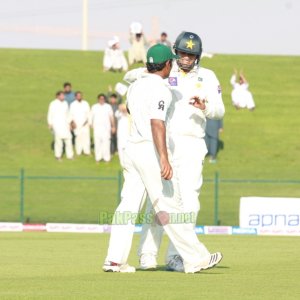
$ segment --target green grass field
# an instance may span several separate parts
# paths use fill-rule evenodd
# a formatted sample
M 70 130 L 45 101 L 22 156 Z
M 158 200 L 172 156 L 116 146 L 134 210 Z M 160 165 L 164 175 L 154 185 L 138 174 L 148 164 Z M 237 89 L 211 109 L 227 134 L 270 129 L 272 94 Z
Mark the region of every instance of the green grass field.
M 300 57 L 216 55 L 213 59 L 203 59 L 202 65 L 214 70 L 219 77 L 223 90 L 223 97 L 226 108 L 225 130 L 221 138 L 226 146 L 219 154 L 219 159 L 216 165 L 205 164 L 204 178 L 212 179 L 217 170 L 223 179 L 287 179 L 299 180 L 300 162 L 299 158 L 300 144 L 297 132 L 299 125 L 300 92 L 298 87 L 300 79 Z M 50 149 L 51 135 L 47 128 L 46 115 L 49 103 L 65 81 L 71 81 L 75 90 L 80 89 L 90 104 L 94 103 L 98 93 L 107 91 L 109 84 L 113 85 L 122 79 L 123 73 L 102 73 L 102 53 L 94 52 L 0 49 L 1 70 L 0 125 L 0 176 L 14 175 L 18 176 L 21 167 L 25 168 L 25 174 L 32 176 L 117 176 L 119 169 L 118 157 L 114 157 L 112 163 L 96 165 L 92 157 L 80 157 L 72 161 L 56 162 Z M 117 201 L 117 181 L 108 181 L 25 180 L 25 219 L 31 222 L 71 222 L 96 223 L 100 211 L 113 211 Z M 244 184 L 220 183 L 220 224 L 237 225 L 240 196 L 277 196 L 300 197 L 300 184 Z M 250 90 L 253 92 L 257 107 L 256 112 L 236 111 L 231 107 L 229 78 L 234 67 L 243 69 L 250 83 Z M 0 179 L 0 221 L 17 221 L 19 217 L 19 201 L 20 187 L 18 179 Z M 198 224 L 213 224 L 213 184 L 205 183 L 201 195 L 201 212 Z
M 299 299 L 300 295 L 299 279 L 300 275 L 298 250 L 300 246 L 300 240 L 288 237 L 213 236 L 201 236 L 201 240 L 212 250 L 220 249 L 225 257 L 218 267 L 196 274 L 173 273 L 164 271 L 164 254 L 168 240 L 164 238 L 159 260 L 159 271 L 152 272 L 146 271 L 138 271 L 132 274 L 103 273 L 101 267 L 106 254 L 109 234 L 79 234 L 31 233 L 1 233 L 0 254 L 0 299 L 120 299 L 179 299 L 226 299 L 231 300 L 264 299 Z M 138 266 L 138 262 L 135 252 L 140 235 L 135 235 L 132 254 L 129 261 L 133 266 Z
M 161 266 L 157 272 L 138 272 L 134 274 L 109 274 L 102 272 L 101 267 L 106 254 L 109 234 L 81 234 L 25 233 L 0 233 L 0 299 L 213 299 L 300 299 L 300 262 L 299 255 L 300 239 L 295 237 L 229 236 L 199 236 L 209 249 L 223 251 L 224 259 L 217 268 L 197 274 L 185 274 L 165 272 L 162 267 L 168 239 L 164 238 L 159 260 Z M 25 168 L 25 174 L 29 176 L 107 176 L 116 178 L 120 169 L 118 157 L 114 157 L 111 163 L 96 165 L 92 157 L 78 157 L 73 161 L 56 162 L 50 149 L 52 138 L 46 123 L 46 114 L 49 103 L 65 81 L 71 81 L 75 90 L 81 90 L 90 104 L 95 103 L 97 93 L 106 92 L 109 84 L 114 85 L 124 77 L 121 73 L 101 73 L 102 53 L 93 52 L 0 49 L 1 70 L 0 127 L 0 221 L 19 221 L 20 182 L 18 178 L 3 179 L 1 176 L 18 176 L 21 168 Z M 299 126 L 300 91 L 298 86 L 300 81 L 300 57 L 216 55 L 212 60 L 204 59 L 202 65 L 214 70 L 219 77 L 223 90 L 223 97 L 226 108 L 225 130 L 221 138 L 225 145 L 216 165 L 205 164 L 204 178 L 212 180 L 217 170 L 222 179 L 250 179 L 299 180 L 300 162 L 299 158 L 300 142 L 297 133 Z M 114 212 L 117 201 L 117 179 L 108 181 L 82 180 L 41 180 L 25 179 L 25 219 L 30 222 L 66 222 L 97 223 L 100 211 Z M 224 183 L 220 183 L 220 222 L 225 225 L 237 225 L 240 196 L 277 196 L 300 197 L 300 184 Z M 234 67 L 244 69 L 257 105 L 255 112 L 236 111 L 231 107 L 229 78 Z M 205 183 L 201 192 L 201 209 L 198 224 L 213 224 L 213 183 Z M 135 235 L 129 263 L 138 266 L 136 252 L 139 236 Z

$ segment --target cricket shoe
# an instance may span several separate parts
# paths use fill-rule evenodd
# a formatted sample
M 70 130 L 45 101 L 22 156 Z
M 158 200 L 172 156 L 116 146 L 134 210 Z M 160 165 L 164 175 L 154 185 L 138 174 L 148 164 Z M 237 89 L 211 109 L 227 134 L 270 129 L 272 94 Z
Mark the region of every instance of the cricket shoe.
M 166 270 L 169 271 L 184 272 L 184 268 L 183 261 L 181 257 L 182 256 L 176 255 L 172 255 L 174 256 L 170 256 L 166 266 Z
M 152 270 L 156 270 L 157 268 L 157 264 L 156 257 L 152 254 L 142 254 L 140 257 L 140 268 L 143 270 L 147 270 L 151 271 Z
M 129 273 L 134 273 L 136 271 L 135 268 L 135 267 L 130 266 L 127 264 L 119 264 L 112 262 L 105 262 L 102 268 L 104 272 L 112 272 Z
M 214 267 L 221 262 L 221 261 L 223 257 L 222 253 L 218 252 L 214 253 L 213 253 L 208 256 L 207 259 L 205 259 L 201 267 L 201 270 L 206 270 Z

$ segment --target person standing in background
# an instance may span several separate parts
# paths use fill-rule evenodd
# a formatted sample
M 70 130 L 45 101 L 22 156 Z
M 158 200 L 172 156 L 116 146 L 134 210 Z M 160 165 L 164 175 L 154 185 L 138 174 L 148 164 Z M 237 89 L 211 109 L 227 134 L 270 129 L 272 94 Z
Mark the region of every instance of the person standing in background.
M 75 136 L 76 136 L 75 141 L 75 146 L 76 154 L 79 155 L 83 153 L 90 156 L 90 134 L 89 121 L 90 107 L 87 101 L 82 99 L 82 94 L 79 90 L 75 94 L 75 98 L 76 100 L 71 103 L 70 108 L 70 113 L 71 123 Z
M 73 159 L 73 151 L 71 139 L 70 124 L 69 108 L 68 103 L 65 101 L 64 92 L 59 90 L 56 94 L 56 99 L 51 102 L 49 106 L 47 118 L 48 124 L 49 129 L 53 131 L 54 135 L 54 150 L 56 159 L 60 161 L 62 157 L 63 149 L 63 144 L 65 144 L 66 157 L 69 159 Z
M 167 33 L 166 32 L 162 32 L 160 36 L 160 40 L 159 38 L 157 41 L 158 44 L 162 44 L 170 48 L 172 47 L 172 46 L 171 42 L 167 39 L 168 37 Z
M 130 131 L 130 126 L 127 109 L 125 104 L 120 104 L 118 109 L 115 113 L 115 117 L 116 117 L 118 123 L 117 130 L 117 144 L 120 163 L 123 168 L 124 166 L 124 153 L 126 144 Z
M 118 121 L 115 114 L 118 109 L 119 106 L 117 94 L 113 93 L 114 94 L 110 94 L 109 99 L 109 103 L 111 106 L 113 112 L 113 116 L 116 129 L 118 126 Z M 117 142 L 117 131 L 115 131 L 115 132 L 111 134 L 111 141 L 110 150 L 112 155 L 113 155 L 118 151 Z
M 129 65 L 140 62 L 146 63 L 146 48 L 147 42 L 142 31 L 142 26 L 141 24 L 137 22 L 133 22 L 130 27 L 130 37 L 129 39 L 131 46 L 128 51 L 128 55 Z
M 70 82 L 65 82 L 63 86 L 64 90 L 63 92 L 64 92 L 65 101 L 69 104 L 67 105 L 71 105 L 71 104 L 75 99 L 75 95 L 73 91 L 72 90 L 72 86 Z
M 210 157 L 209 162 L 211 163 L 215 163 L 217 162 L 216 158 L 219 147 L 219 133 L 223 132 L 223 120 L 213 120 L 208 118 L 206 119 L 205 140 L 208 151 L 207 156 L 209 156 Z
M 63 89 L 65 100 L 68 104 L 70 107 L 71 103 L 75 100 L 75 95 L 73 91 L 72 90 L 72 86 L 70 82 L 65 82 L 63 85 Z M 73 145 L 75 145 L 75 134 L 71 127 L 72 144 Z
M 111 134 L 116 132 L 114 120 L 113 111 L 111 107 L 106 101 L 106 96 L 103 94 L 99 94 L 97 98 L 99 103 L 94 104 L 91 109 L 90 119 L 89 123 L 93 129 L 94 139 L 94 145 L 95 159 L 98 164 L 102 159 L 106 162 L 109 162 L 111 158 L 110 150 L 110 146 Z

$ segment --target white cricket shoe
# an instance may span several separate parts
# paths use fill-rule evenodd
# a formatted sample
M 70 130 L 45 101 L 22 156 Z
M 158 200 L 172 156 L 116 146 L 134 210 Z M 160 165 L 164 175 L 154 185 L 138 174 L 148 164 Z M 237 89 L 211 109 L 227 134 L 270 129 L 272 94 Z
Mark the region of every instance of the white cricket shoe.
M 207 259 L 205 259 L 201 267 L 201 270 L 206 270 L 214 267 L 218 264 L 219 264 L 223 257 L 222 253 L 218 252 L 214 253 L 213 253 L 208 256 Z
M 140 268 L 143 270 L 156 270 L 157 268 L 157 263 L 155 255 L 151 254 L 142 254 L 140 257 Z
M 169 257 L 169 261 L 167 262 L 166 269 L 168 271 L 184 272 L 184 268 L 183 261 L 181 257 L 182 256 L 176 255 L 172 255 L 174 256 Z
M 136 271 L 135 267 L 130 266 L 127 264 L 119 264 L 111 262 L 105 262 L 102 268 L 104 272 L 112 272 L 129 273 L 134 273 Z

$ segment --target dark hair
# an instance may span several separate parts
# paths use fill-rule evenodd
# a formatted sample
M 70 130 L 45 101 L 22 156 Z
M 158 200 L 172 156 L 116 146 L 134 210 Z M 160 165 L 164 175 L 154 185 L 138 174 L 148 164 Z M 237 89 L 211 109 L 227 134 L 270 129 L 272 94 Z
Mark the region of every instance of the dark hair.
M 61 91 L 57 91 L 56 93 L 56 97 L 57 97 L 61 94 L 64 94 L 64 92 L 60 90 Z
M 117 94 L 114 93 L 110 95 L 110 98 L 117 98 Z
M 64 89 L 66 86 L 71 86 L 71 83 L 69 82 L 65 82 L 63 85 Z
M 97 96 L 97 99 L 101 98 L 99 97 L 104 97 L 106 102 L 107 98 L 105 94 L 101 93 Z
M 161 35 L 162 36 L 166 36 L 167 38 L 167 33 L 166 32 L 162 32 Z
M 82 92 L 81 91 L 76 91 L 75 94 L 75 98 L 78 94 L 82 94 Z
M 150 73 L 152 73 L 160 71 L 166 66 L 167 61 L 166 61 L 162 63 L 148 63 L 148 62 L 146 63 L 147 71 Z M 167 60 L 171 62 L 169 63 L 172 64 L 172 60 Z

